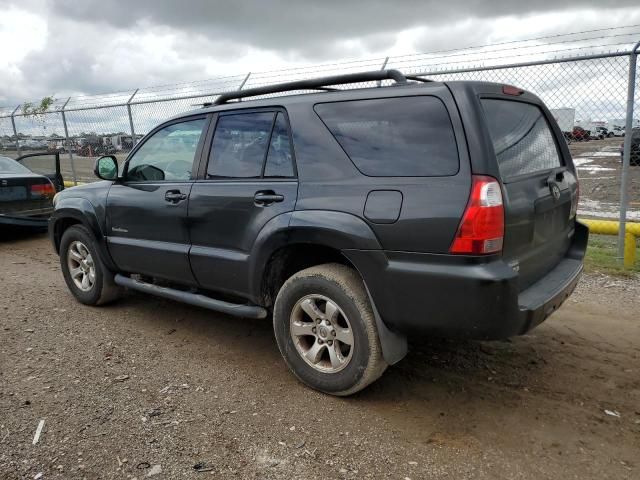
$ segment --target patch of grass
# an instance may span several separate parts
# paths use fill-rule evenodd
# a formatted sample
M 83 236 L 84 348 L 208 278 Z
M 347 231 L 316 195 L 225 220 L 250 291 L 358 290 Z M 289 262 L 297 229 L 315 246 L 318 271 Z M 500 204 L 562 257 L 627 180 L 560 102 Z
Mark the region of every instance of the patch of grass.
M 588 246 L 584 262 L 586 272 L 597 272 L 621 276 L 631 276 L 640 272 L 640 249 L 636 248 L 636 261 L 634 266 L 628 269 L 624 269 L 617 259 L 617 237 L 613 236 L 590 234 Z

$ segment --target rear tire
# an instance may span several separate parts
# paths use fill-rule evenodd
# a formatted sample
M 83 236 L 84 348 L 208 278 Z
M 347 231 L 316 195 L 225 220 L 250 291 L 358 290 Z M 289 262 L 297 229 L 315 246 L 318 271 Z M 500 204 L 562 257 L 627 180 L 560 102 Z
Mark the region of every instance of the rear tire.
M 388 366 L 383 358 L 375 319 L 364 284 L 358 274 L 352 269 L 340 264 L 324 264 L 300 271 L 286 281 L 277 295 L 273 313 L 274 330 L 279 349 L 289 368 L 300 381 L 312 388 L 332 395 L 345 396 L 358 392 L 379 378 Z
M 60 259 L 61 267 L 65 281 L 70 291 L 79 302 L 88 305 L 101 305 L 117 299 L 123 290 L 113 282 L 114 276 L 106 267 L 101 258 L 93 235 L 83 225 L 73 225 L 63 233 L 60 245 Z

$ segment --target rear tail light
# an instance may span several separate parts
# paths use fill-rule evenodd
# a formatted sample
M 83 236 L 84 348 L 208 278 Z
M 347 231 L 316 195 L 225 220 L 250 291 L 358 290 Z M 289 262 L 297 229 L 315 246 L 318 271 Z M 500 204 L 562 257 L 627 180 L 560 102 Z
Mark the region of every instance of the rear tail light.
M 461 254 L 476 255 L 496 253 L 502 250 L 504 234 L 504 213 L 502 191 L 499 182 L 494 178 L 487 176 L 473 176 L 470 198 L 454 240 L 450 248 L 450 254 Z
M 53 184 L 49 183 L 43 184 L 34 184 L 30 186 L 31 196 L 54 196 L 56 192 Z

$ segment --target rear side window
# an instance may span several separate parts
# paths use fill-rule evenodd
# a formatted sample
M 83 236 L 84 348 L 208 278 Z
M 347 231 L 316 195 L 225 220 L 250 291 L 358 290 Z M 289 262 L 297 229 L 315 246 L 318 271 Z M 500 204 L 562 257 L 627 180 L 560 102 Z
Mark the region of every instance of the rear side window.
M 481 100 L 497 160 L 501 177 L 505 181 L 517 176 L 550 170 L 561 166 L 562 162 L 552 133 L 541 109 L 536 105 L 513 101 L 492 99 Z
M 294 177 L 294 172 L 291 145 L 286 120 L 284 114 L 280 112 L 277 115 L 271 136 L 269 150 L 263 177 L 274 177 L 279 178 Z
M 382 99 L 376 99 L 317 104 L 315 110 L 358 169 L 364 174 L 370 176 L 446 176 L 456 174 L 459 168 L 459 158 L 451 121 L 445 106 L 438 98 L 429 96 L 419 96 Z

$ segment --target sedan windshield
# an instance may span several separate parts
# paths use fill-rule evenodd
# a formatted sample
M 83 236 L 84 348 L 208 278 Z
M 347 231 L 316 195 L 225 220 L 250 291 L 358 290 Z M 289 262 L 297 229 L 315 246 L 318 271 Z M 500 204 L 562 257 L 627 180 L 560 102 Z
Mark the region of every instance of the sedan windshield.
M 20 174 L 31 173 L 30 170 L 11 158 L 0 156 L 0 174 Z

